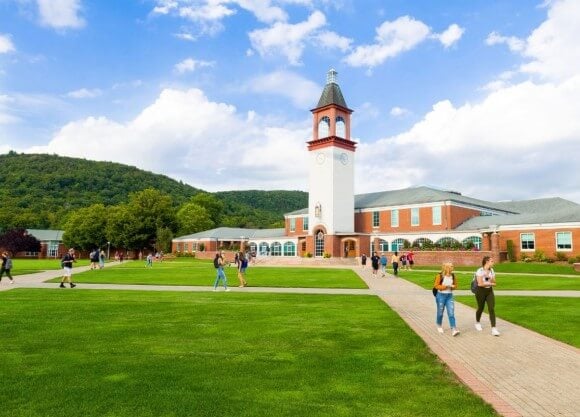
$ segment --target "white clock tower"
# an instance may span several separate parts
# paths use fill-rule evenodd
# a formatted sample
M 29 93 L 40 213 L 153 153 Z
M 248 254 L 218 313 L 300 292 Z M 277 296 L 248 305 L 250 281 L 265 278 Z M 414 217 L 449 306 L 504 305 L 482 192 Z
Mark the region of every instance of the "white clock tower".
M 337 81 L 337 72 L 331 68 L 327 75 L 327 82 L 317 106 L 312 110 L 313 116 L 313 138 L 308 144 L 310 163 L 308 224 L 309 228 L 309 235 L 314 235 L 314 252 L 316 256 L 321 256 L 321 251 L 332 253 L 336 256 L 341 256 L 327 238 L 325 243 L 325 237 L 340 234 L 354 234 L 354 156 L 356 143 L 350 140 L 350 118 L 352 111 L 347 106 Z

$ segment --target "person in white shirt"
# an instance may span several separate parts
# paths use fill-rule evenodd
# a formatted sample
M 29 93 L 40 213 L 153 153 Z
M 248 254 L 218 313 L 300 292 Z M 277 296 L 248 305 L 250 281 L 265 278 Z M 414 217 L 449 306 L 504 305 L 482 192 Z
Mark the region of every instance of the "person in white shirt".
M 480 321 L 486 302 L 491 325 L 491 334 L 494 336 L 499 336 L 500 334 L 496 327 L 495 304 L 495 298 L 493 288 L 496 284 L 495 272 L 492 267 L 494 262 L 490 256 L 484 256 L 482 262 L 482 267 L 478 269 L 476 273 L 477 285 L 477 291 L 475 295 L 478 307 L 476 311 L 476 320 L 475 327 L 477 331 L 482 331 L 482 326 Z

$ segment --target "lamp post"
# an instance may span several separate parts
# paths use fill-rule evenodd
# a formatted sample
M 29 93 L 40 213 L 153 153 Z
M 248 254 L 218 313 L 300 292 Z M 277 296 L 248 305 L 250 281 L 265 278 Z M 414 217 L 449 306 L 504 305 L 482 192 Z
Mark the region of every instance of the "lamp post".
M 107 244 L 107 260 L 110 260 L 110 241 L 108 241 Z

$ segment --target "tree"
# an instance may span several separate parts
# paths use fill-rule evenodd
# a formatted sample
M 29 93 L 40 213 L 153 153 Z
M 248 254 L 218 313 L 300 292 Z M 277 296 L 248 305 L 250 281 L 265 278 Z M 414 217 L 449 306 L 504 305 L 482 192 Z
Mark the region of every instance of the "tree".
M 206 209 L 209 217 L 215 226 L 220 224 L 224 208 L 224 203 L 216 198 L 215 196 L 208 193 L 200 193 L 191 198 L 190 203 L 196 204 Z
M 63 239 L 63 243 L 69 247 L 77 247 L 84 250 L 89 250 L 98 247 L 103 247 L 107 241 L 106 235 L 107 215 L 107 208 L 102 204 L 96 204 L 85 208 L 79 209 L 71 213 L 68 217 L 63 227 L 64 232 Z
M 15 253 L 28 251 L 29 252 L 39 252 L 41 247 L 40 241 L 30 234 L 23 228 L 18 228 L 16 229 L 11 229 L 0 235 L 0 247 L 14 255 Z
M 215 224 L 210 217 L 207 209 L 202 206 L 195 203 L 186 203 L 177 211 L 177 221 L 179 225 L 179 235 L 186 235 L 213 228 Z
M 171 243 L 173 238 L 173 234 L 170 228 L 161 228 L 157 230 L 156 243 L 156 248 L 166 253 L 171 252 Z

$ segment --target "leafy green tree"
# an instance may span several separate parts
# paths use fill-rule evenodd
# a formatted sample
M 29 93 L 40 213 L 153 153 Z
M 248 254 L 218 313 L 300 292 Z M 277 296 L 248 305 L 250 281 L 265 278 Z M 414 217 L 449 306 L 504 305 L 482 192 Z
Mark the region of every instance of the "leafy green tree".
M 31 235 L 23 228 L 14 229 L 8 230 L 0 236 L 0 247 L 14 255 L 15 253 L 27 251 L 34 252 L 39 252 L 41 247 L 40 242 L 35 237 Z
M 215 225 L 220 224 L 223 213 L 224 207 L 224 203 L 214 196 L 208 193 L 200 193 L 191 198 L 190 202 L 198 205 L 206 209 L 209 217 Z
M 170 228 L 164 227 L 157 230 L 156 241 L 156 248 L 166 253 L 171 252 L 171 243 L 173 238 L 173 234 Z
M 215 224 L 212 220 L 206 208 L 196 203 L 186 203 L 177 211 L 177 219 L 179 226 L 179 235 L 185 235 L 194 233 L 213 228 Z
M 69 215 L 63 227 L 64 232 L 63 239 L 63 243 L 67 246 L 72 247 L 76 247 L 83 250 L 90 250 L 96 247 L 103 247 L 106 243 L 107 208 L 102 204 L 96 204 L 88 207 L 76 210 Z

